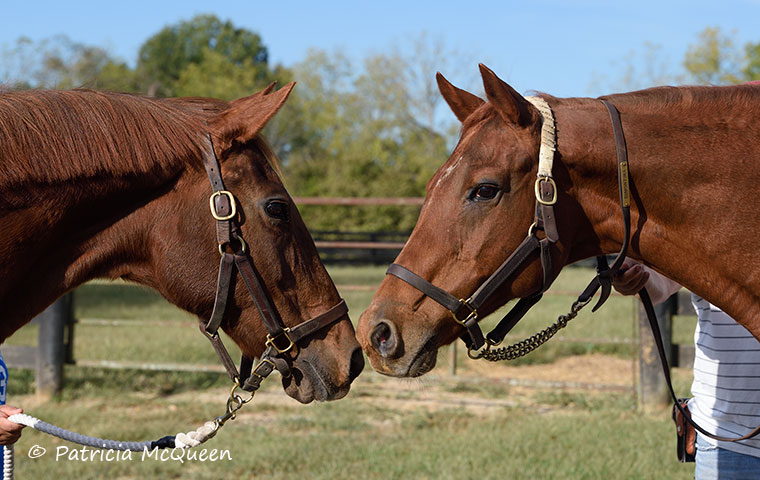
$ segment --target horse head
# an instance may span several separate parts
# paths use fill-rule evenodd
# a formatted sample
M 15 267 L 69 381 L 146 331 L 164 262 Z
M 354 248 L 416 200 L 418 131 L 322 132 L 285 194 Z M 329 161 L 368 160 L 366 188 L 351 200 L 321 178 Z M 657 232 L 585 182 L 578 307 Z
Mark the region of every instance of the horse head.
M 487 101 L 453 86 L 438 73 L 438 86 L 444 98 L 462 124 L 461 136 L 450 157 L 427 184 L 427 193 L 417 224 L 395 263 L 457 299 L 466 299 L 517 249 L 531 228 L 536 207 L 535 185 L 541 136 L 541 115 L 533 105 L 487 68 L 480 65 Z M 358 337 L 374 368 L 379 372 L 395 376 L 417 376 L 426 373 L 435 365 L 438 348 L 452 342 L 465 333 L 455 314 L 418 289 L 394 275 L 387 275 L 359 322 Z M 543 276 L 538 254 L 532 253 L 476 312 L 481 318 L 514 298 L 530 296 L 541 289 Z M 550 253 L 556 266 L 563 265 L 569 256 L 565 243 L 573 237 L 573 226 L 557 222 L 562 234 Z M 555 172 L 556 183 L 563 186 L 567 178 L 561 172 Z M 559 196 L 566 196 L 559 188 Z
M 234 245 L 240 255 L 249 256 L 253 267 L 251 275 L 259 279 L 266 300 L 286 327 L 293 327 L 329 311 L 342 300 L 319 257 L 313 241 L 295 205 L 278 174 L 275 156 L 260 135 L 261 129 L 284 103 L 294 85 L 290 84 L 275 92 L 272 86 L 252 96 L 226 103 L 199 99 L 171 100 L 174 105 L 202 116 L 210 137 L 203 136 L 204 154 L 217 157 L 225 196 L 236 207 L 229 214 L 235 222 L 235 235 L 219 241 L 218 218 L 214 214 L 214 198 L 209 177 L 203 168 L 186 168 L 164 192 L 134 216 L 137 225 L 151 225 L 143 241 L 150 251 L 148 261 L 140 261 L 121 277 L 153 286 L 173 303 L 198 315 L 204 323 L 214 310 L 220 256 Z M 282 379 L 286 393 L 302 402 L 337 399 L 346 395 L 352 381 L 362 370 L 364 362 L 349 316 L 344 312 L 336 321 L 296 341 L 282 355 L 290 366 Z M 267 336 L 261 305 L 253 301 L 242 277 L 233 272 L 226 312 L 220 326 L 249 358 L 262 357 Z

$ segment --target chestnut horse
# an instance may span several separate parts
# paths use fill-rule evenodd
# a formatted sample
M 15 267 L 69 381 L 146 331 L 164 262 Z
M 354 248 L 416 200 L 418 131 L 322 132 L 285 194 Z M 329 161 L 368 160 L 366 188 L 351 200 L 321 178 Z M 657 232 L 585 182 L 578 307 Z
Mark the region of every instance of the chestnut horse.
M 286 327 L 323 314 L 341 301 L 320 259 L 311 237 L 277 173 L 274 155 L 258 132 L 285 102 L 294 84 L 274 92 L 273 85 L 254 95 L 228 103 L 212 99 L 158 99 L 82 90 L 66 91 L 29 91 L 0 93 L 0 303 L 2 307 L 1 342 L 64 293 L 93 278 L 124 279 L 157 289 L 167 300 L 206 321 L 214 308 L 221 252 L 229 246 L 217 244 L 216 222 L 209 211 L 209 197 L 213 191 L 202 160 L 215 155 L 221 163 L 221 176 L 238 209 L 233 219 L 249 246 L 249 253 L 269 301 Z M 302 402 L 342 398 L 364 365 L 349 316 L 342 310 L 333 323 L 304 339 L 288 353 L 292 375 L 282 377 L 286 393 Z M 233 278 L 222 328 L 249 358 L 260 356 L 265 348 L 266 331 L 258 308 L 240 281 Z
M 629 156 L 632 230 L 629 254 L 723 309 L 760 339 L 760 216 L 760 198 L 755 194 L 760 180 L 760 85 L 722 87 L 657 88 L 604 97 L 619 110 Z M 457 298 L 466 299 L 515 251 L 530 229 L 536 212 L 537 172 L 543 118 L 538 109 L 488 69 L 480 65 L 487 101 L 457 88 L 438 75 L 439 90 L 462 124 L 461 137 L 450 158 L 428 182 L 426 198 L 414 231 L 395 262 L 417 276 Z M 552 172 L 557 194 L 554 212 L 558 237 L 547 248 L 553 265 L 548 274 L 550 282 L 564 265 L 593 256 L 618 252 L 624 239 L 618 183 L 616 149 L 610 115 L 600 99 L 541 97 L 553 112 L 557 130 Z M 464 334 L 466 330 L 436 301 L 395 275 L 387 275 L 358 324 L 358 338 L 376 371 L 395 376 L 419 376 L 435 365 L 437 349 Z M 483 317 L 512 299 L 532 297 L 545 286 L 539 255 L 534 251 L 473 315 Z

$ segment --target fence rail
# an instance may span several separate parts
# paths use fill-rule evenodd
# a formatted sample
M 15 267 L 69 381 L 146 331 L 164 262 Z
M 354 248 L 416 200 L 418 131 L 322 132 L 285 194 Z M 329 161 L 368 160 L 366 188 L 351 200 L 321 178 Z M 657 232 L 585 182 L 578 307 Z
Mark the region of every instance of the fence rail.
M 424 201 L 423 197 L 324 197 L 294 197 L 293 199 L 297 205 L 354 206 L 421 206 Z
M 9 365 L 24 368 L 37 367 L 37 389 L 49 395 L 60 389 L 62 378 L 62 365 L 64 361 L 72 361 L 73 331 L 74 326 L 70 297 L 58 301 L 38 318 L 41 324 L 38 347 L 18 347 L 4 350 Z M 404 245 L 409 232 L 364 232 L 312 231 L 321 253 L 340 261 L 367 261 L 388 263 Z M 640 376 L 640 399 L 645 402 L 662 400 L 662 384 L 658 379 L 661 375 L 650 355 L 651 345 L 642 340 L 649 337 L 641 321 L 641 328 L 639 338 Z M 301 205 L 354 206 L 421 206 L 424 199 L 419 197 L 408 198 L 390 197 L 347 198 L 333 197 L 294 197 L 295 202 Z M 160 370 L 218 371 L 221 367 L 195 365 L 79 360 L 78 365 L 97 366 L 108 368 L 130 368 Z M 690 311 L 678 311 L 678 307 L 690 304 L 682 296 L 680 302 L 677 295 L 671 298 L 669 306 L 658 312 L 666 338 L 666 342 L 670 342 L 670 317 L 677 312 L 683 314 Z M 558 341 L 577 343 L 631 343 L 636 340 L 620 339 L 582 338 L 560 337 Z M 683 366 L 693 357 L 693 349 L 673 347 L 673 358 Z M 113 320 L 83 319 L 82 323 L 116 325 L 139 324 L 135 321 L 123 322 Z M 375 287 L 356 285 L 340 287 L 345 289 L 370 290 Z M 454 346 L 451 350 L 453 374 L 456 370 L 456 351 Z M 362 258 L 361 251 L 367 252 Z M 64 327 L 68 333 L 64 336 Z

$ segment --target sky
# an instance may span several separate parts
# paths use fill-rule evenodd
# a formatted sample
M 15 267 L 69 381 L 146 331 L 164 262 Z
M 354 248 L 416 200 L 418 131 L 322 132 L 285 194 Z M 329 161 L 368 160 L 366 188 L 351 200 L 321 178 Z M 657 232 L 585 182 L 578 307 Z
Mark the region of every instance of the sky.
M 708 27 L 719 27 L 740 45 L 760 41 L 760 0 L 662 0 L 614 1 L 592 0 L 482 1 L 348 0 L 330 1 L 209 1 L 185 0 L 180 2 L 132 0 L 128 2 L 80 1 L 0 1 L 0 47 L 12 45 L 21 35 L 37 40 L 64 33 L 74 41 L 103 47 L 133 66 L 141 43 L 162 28 L 201 13 L 210 13 L 260 34 L 269 52 L 271 63 L 289 66 L 304 59 L 309 49 L 341 50 L 357 60 L 369 54 L 410 45 L 410 41 L 424 33 L 430 38 L 442 41 L 446 47 L 471 64 L 470 70 L 443 73 L 455 84 L 467 83 L 477 76 L 477 63 L 483 62 L 520 92 L 541 91 L 557 96 L 597 96 L 619 90 L 626 65 L 642 66 L 647 43 L 658 46 L 657 62 L 663 70 L 677 71 L 690 44 L 696 43 L 699 32 Z

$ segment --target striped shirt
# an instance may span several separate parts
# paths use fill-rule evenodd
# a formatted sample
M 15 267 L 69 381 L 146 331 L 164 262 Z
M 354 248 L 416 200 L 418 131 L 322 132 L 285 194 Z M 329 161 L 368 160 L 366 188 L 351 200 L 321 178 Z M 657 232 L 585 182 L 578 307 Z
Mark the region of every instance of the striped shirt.
M 723 436 L 734 437 L 744 435 L 760 424 L 760 342 L 742 326 L 721 310 L 700 297 L 692 294 L 692 302 L 698 317 L 695 339 L 696 350 L 694 364 L 694 378 L 691 391 L 693 398 L 689 403 L 689 408 L 695 421 L 709 432 Z M 760 436 L 737 443 L 717 441 L 703 437 L 707 442 L 725 449 L 754 456 L 760 457 Z

